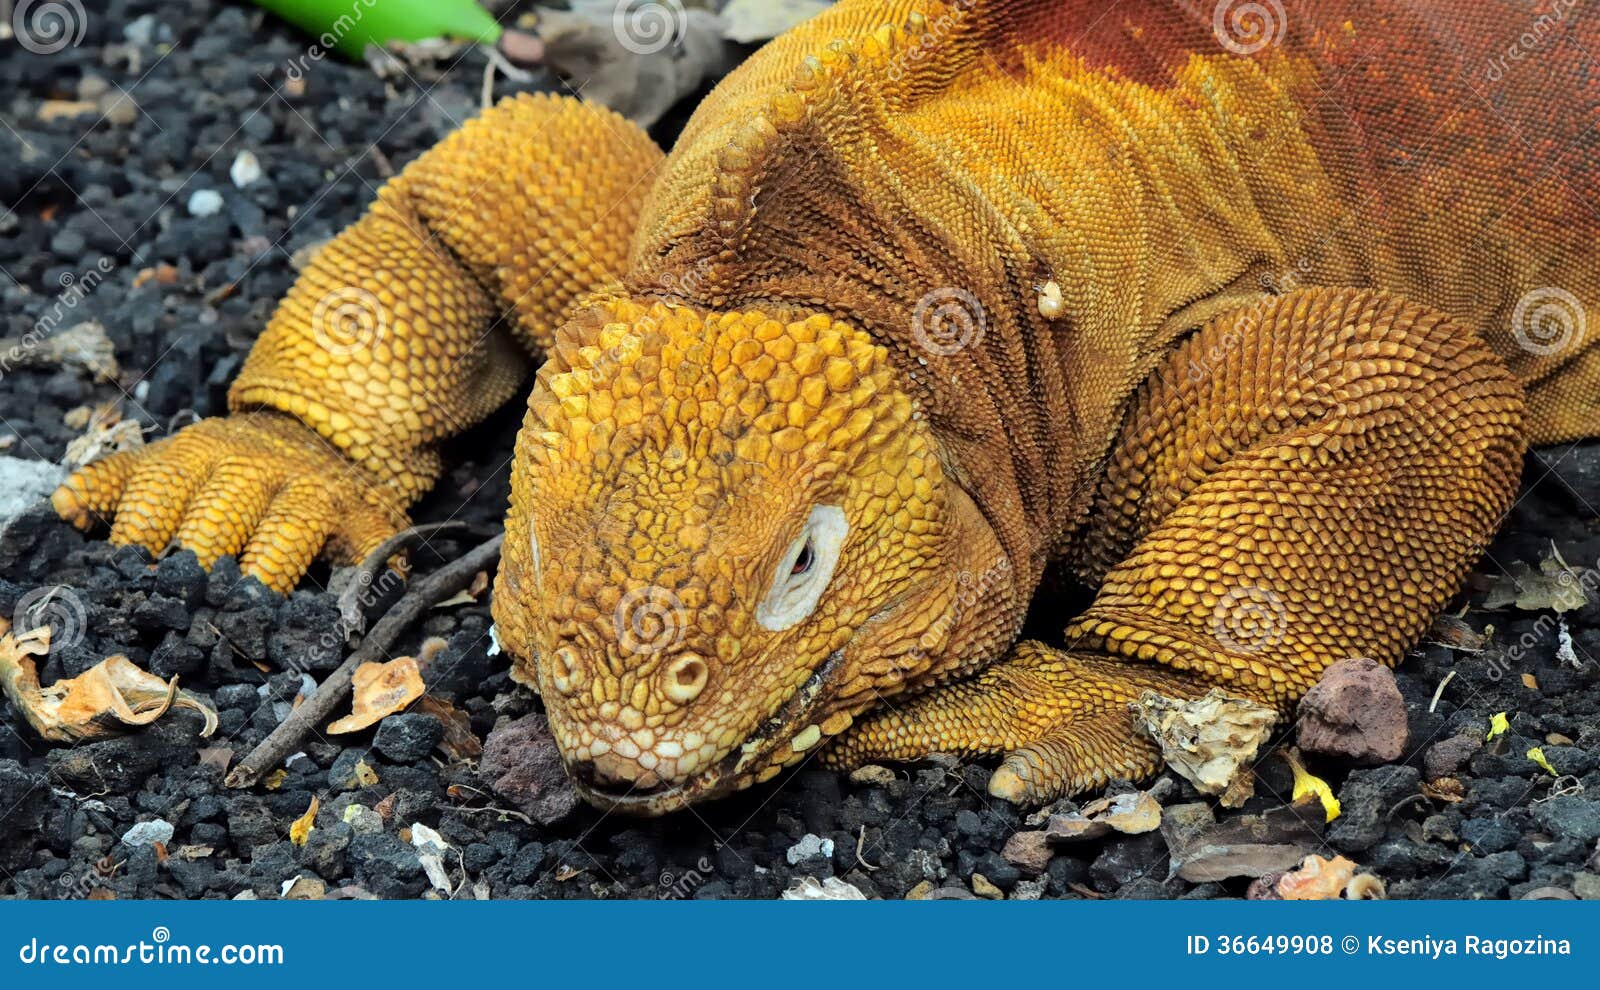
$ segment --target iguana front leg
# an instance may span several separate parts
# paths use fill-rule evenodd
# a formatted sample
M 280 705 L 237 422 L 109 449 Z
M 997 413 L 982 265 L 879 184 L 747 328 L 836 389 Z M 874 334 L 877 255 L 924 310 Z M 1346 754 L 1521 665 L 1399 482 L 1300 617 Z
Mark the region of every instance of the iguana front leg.
M 1514 496 L 1523 452 L 1521 388 L 1476 335 L 1443 316 L 1393 296 L 1356 290 L 1311 290 L 1273 298 L 1215 319 L 1179 348 L 1138 393 L 1110 458 L 1083 564 L 1085 575 L 1104 579 L 1094 604 L 1066 629 L 1066 651 L 1028 642 L 971 681 L 944 688 L 863 720 L 826 755 L 834 764 L 907 758 L 933 751 L 1009 754 L 990 781 L 990 793 L 1013 801 L 1040 802 L 1158 769 L 1157 750 L 1134 732 L 1127 704 L 1146 689 L 1190 697 L 1213 686 L 1284 709 L 1295 702 L 1329 663 L 1353 655 L 1395 663 L 1459 586 Z
M 544 349 L 574 298 L 622 275 L 636 217 L 662 154 L 641 129 L 611 112 L 561 97 L 523 95 L 506 100 L 467 123 L 385 185 L 366 214 L 318 252 L 281 302 L 230 391 L 228 417 L 206 420 L 142 451 L 116 454 L 75 473 L 52 497 L 59 514 L 83 528 L 102 516 L 114 517 L 110 541 L 160 551 L 172 541 L 194 550 L 206 567 L 224 554 L 241 554 L 242 569 L 282 592 L 292 588 L 319 551 L 340 562 L 359 559 L 405 522 L 405 510 L 440 474 L 439 441 L 472 425 L 510 397 L 531 367 L 526 351 Z

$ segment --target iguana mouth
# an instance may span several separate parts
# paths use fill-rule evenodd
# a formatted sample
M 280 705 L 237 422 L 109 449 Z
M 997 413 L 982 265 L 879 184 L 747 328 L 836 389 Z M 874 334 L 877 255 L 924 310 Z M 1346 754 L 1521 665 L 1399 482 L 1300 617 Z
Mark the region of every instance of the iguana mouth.
M 781 767 L 790 755 L 812 747 L 797 747 L 794 741 L 816 724 L 814 716 L 824 700 L 822 689 L 841 662 L 843 649 L 835 650 L 777 710 L 760 725 L 750 737 L 712 766 L 679 783 L 648 791 L 632 785 L 624 790 L 611 790 L 599 785 L 587 774 L 568 773 L 581 796 L 598 809 L 648 817 L 663 815 L 703 801 L 725 796 L 758 782 L 758 774 L 770 766 Z

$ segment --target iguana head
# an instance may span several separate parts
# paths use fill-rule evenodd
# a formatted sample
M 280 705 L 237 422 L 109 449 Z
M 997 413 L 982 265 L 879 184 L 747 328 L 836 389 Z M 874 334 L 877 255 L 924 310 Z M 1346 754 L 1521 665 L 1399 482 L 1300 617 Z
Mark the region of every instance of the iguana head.
M 570 319 L 538 377 L 516 451 L 505 547 L 494 598 L 496 628 L 521 680 L 539 690 L 568 770 L 586 798 L 598 805 L 647 814 L 660 813 L 768 779 L 842 730 L 919 666 L 917 651 L 938 626 L 952 588 L 948 486 L 930 433 L 879 347 L 860 331 L 820 315 L 706 311 L 606 298 Z

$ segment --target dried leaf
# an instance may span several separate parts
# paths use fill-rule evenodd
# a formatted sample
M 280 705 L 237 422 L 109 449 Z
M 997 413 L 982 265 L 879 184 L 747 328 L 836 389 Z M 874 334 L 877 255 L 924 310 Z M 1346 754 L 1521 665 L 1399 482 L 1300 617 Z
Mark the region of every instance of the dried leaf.
M 576 0 L 569 11 L 542 10 L 535 30 L 544 45 L 544 63 L 559 76 L 581 82 L 583 100 L 607 106 L 646 127 L 656 122 L 676 101 L 698 89 L 704 80 L 723 75 L 739 61 L 736 50 L 722 37 L 723 23 L 710 11 L 661 6 L 656 9 L 671 11 L 664 17 L 629 17 L 615 0 Z
M 290 826 L 290 840 L 294 845 L 303 847 L 306 843 L 310 834 L 314 827 L 314 821 L 320 807 L 320 799 L 314 795 L 306 812 Z
M 91 422 L 87 432 L 71 441 L 67 446 L 62 463 L 72 469 L 77 469 L 113 453 L 136 450 L 144 447 L 144 437 L 138 422 L 134 420 L 125 420 L 103 428 Z
M 153 723 L 174 708 L 197 710 L 205 720 L 200 736 L 209 737 L 218 726 L 216 713 L 197 696 L 179 689 L 177 677 L 167 682 L 137 667 L 123 655 L 112 655 L 73 679 L 60 680 L 46 689 L 39 686 L 34 658 L 49 652 L 49 626 L 14 634 L 9 631 L 9 622 L 0 622 L 0 689 L 42 737 L 50 741 L 72 743 L 103 738 L 125 728 L 140 728 Z
M 1114 831 L 1126 834 L 1141 834 L 1159 829 L 1161 822 L 1161 806 L 1150 794 L 1142 791 L 1102 798 L 1084 805 L 1079 811 L 1049 816 L 1046 838 L 1055 841 L 1080 841 L 1094 839 Z
M 115 348 L 103 325 L 95 320 L 87 320 L 65 329 L 38 338 L 8 338 L 0 341 L 0 351 L 7 352 L 12 367 L 64 368 L 88 373 L 100 381 L 114 381 L 120 372 L 115 356 Z
M 1219 795 L 1223 807 L 1238 807 L 1253 794 L 1254 778 L 1250 770 L 1260 746 L 1267 740 L 1278 716 L 1275 709 L 1213 689 L 1201 698 L 1185 701 L 1146 691 L 1133 706 L 1136 723 L 1157 742 L 1166 763 L 1203 793 Z
M 326 893 L 326 885 L 319 879 L 299 875 L 281 885 L 280 895 L 283 900 L 320 900 L 324 898 Z
M 827 901 L 863 901 L 868 898 L 858 888 L 831 875 L 820 880 L 805 875 L 794 880 L 790 887 L 779 894 L 782 900 Z
M 376 785 L 380 780 L 375 770 L 362 759 L 359 759 L 354 769 L 354 775 L 357 782 L 361 787 L 370 787 Z
M 1421 792 L 1429 799 L 1446 803 L 1457 803 L 1463 800 L 1465 796 L 1465 788 L 1458 779 L 1446 777 L 1431 781 L 1424 781 L 1421 785 Z
M 1461 652 L 1476 653 L 1482 652 L 1487 644 L 1487 637 L 1475 630 L 1462 618 L 1449 615 L 1441 615 L 1434 622 L 1427 635 L 1432 641 Z
M 1513 562 L 1507 575 L 1502 575 L 1485 597 L 1484 608 L 1503 608 L 1510 604 L 1523 611 L 1549 610 L 1560 613 L 1578 610 L 1588 603 L 1588 593 L 1581 576 L 1569 566 L 1553 543 L 1548 554 L 1541 559 L 1537 571 L 1522 561 Z
M 447 896 L 453 892 L 453 886 L 450 882 L 443 861 L 444 854 L 452 848 L 437 831 L 421 823 L 415 823 L 409 827 L 409 842 L 418 850 L 418 858 L 433 889 Z
M 435 604 L 433 609 L 440 609 L 454 606 L 476 604 L 477 598 L 467 589 L 463 588 L 454 595 Z
M 197 750 L 198 764 L 202 766 L 211 766 L 222 772 L 226 773 L 235 751 L 230 747 L 218 747 L 205 747 Z
M 353 693 L 352 714 L 329 724 L 329 734 L 343 734 L 365 729 L 387 716 L 402 710 L 425 693 L 425 688 L 416 658 L 402 657 L 385 663 L 371 662 L 362 664 L 353 675 Z
M 266 776 L 263 781 L 263 786 L 266 790 L 273 791 L 279 789 L 288 778 L 287 770 L 277 769 Z
M 1531 673 L 1524 672 L 1521 676 L 1522 683 L 1528 689 L 1537 691 L 1539 688 L 1537 678 Z
M 415 707 L 417 711 L 433 715 L 444 725 L 445 733 L 439 748 L 451 762 L 460 762 L 476 758 L 482 754 L 482 743 L 472 731 L 470 718 L 467 714 L 448 702 L 433 696 L 425 696 L 418 701 Z

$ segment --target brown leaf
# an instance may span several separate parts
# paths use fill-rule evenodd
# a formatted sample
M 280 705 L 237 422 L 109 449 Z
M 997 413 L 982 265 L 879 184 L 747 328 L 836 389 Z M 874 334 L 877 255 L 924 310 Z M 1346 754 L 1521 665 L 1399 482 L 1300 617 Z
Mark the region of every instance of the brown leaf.
M 461 762 L 481 756 L 483 748 L 481 742 L 472 731 L 469 716 L 448 702 L 433 696 L 425 696 L 416 703 L 416 711 L 434 715 L 445 727 L 445 735 L 438 747 L 451 762 Z
M 177 677 L 167 682 L 137 667 L 123 655 L 112 655 L 73 679 L 60 680 L 46 689 L 39 685 L 34 658 L 49 653 L 49 627 L 13 633 L 6 622 L 0 634 L 0 689 L 42 737 L 50 741 L 70 743 L 103 738 L 123 729 L 148 726 L 175 707 L 198 711 L 206 720 L 200 735 L 208 738 L 218 726 L 216 713 L 195 695 L 179 690 Z
M 1421 791 L 1423 795 L 1433 800 L 1448 803 L 1456 803 L 1465 799 L 1465 788 L 1458 779 L 1450 777 L 1445 777 L 1432 781 L 1424 781 L 1421 785 Z
M 402 710 L 424 694 L 425 688 L 416 658 L 401 657 L 386 663 L 368 662 L 358 667 L 353 677 L 352 714 L 329 724 L 329 734 L 343 734 L 365 729 L 387 716 Z

